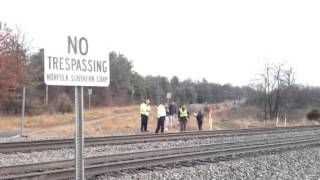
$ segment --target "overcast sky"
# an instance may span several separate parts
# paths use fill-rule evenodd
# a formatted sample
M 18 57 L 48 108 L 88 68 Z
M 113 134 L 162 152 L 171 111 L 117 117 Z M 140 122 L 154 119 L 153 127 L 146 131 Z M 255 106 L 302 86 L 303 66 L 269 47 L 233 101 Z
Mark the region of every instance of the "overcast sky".
M 54 40 L 68 35 L 83 36 L 87 37 L 90 44 L 104 48 L 106 52 L 111 51 L 120 52 L 133 61 L 135 71 L 143 75 L 161 75 L 171 77 L 175 75 L 182 79 L 190 78 L 194 80 L 205 78 L 210 82 L 225 83 L 230 83 L 234 85 L 247 85 L 262 68 L 265 62 L 285 62 L 296 71 L 297 81 L 305 85 L 320 85 L 320 1 L 268 0 L 263 1 L 255 0 L 242 0 L 207 1 L 197 0 L 190 1 L 184 0 L 161 0 L 157 1 L 145 0 L 82 1 L 76 0 L 53 1 L 33 0 L 24 1 L 10 0 L 1 1 L 0 21 L 6 22 L 11 27 L 18 26 L 25 32 L 34 50 L 42 47 L 55 46 Z

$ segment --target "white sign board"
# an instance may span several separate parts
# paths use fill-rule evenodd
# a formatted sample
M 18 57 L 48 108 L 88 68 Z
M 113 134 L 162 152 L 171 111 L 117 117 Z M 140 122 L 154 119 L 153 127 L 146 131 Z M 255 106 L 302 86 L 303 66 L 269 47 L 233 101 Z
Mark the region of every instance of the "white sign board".
M 77 86 L 98 86 L 105 87 L 109 85 L 110 80 L 109 57 L 108 51 L 104 50 L 105 51 L 98 50 L 99 48 L 94 46 L 94 41 L 88 41 L 91 40 L 84 37 L 67 36 L 58 38 L 55 41 L 51 43 L 50 47 L 45 47 L 44 52 L 44 67 L 45 65 L 44 75 L 45 83 L 48 85 Z
M 166 99 L 171 99 L 172 94 L 169 92 L 168 92 L 166 96 L 168 98 Z
M 91 95 L 92 95 L 92 89 L 90 89 L 92 88 L 88 89 L 88 94 Z

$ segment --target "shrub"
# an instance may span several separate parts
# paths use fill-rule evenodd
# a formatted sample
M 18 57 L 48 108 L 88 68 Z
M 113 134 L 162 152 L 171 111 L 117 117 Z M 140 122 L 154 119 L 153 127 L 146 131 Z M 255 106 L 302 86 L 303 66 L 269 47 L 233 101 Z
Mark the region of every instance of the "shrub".
M 74 107 L 73 102 L 69 96 L 65 93 L 62 94 L 61 94 L 57 97 L 56 106 L 56 110 L 59 112 L 64 114 L 65 113 L 69 113 L 74 111 Z
M 37 98 L 29 99 L 29 97 L 26 101 L 26 113 L 28 113 L 30 115 L 38 115 L 44 113 L 47 109 L 47 105 L 42 101 Z
M 314 109 L 312 110 L 306 114 L 307 119 L 310 120 L 318 120 L 320 117 L 320 110 L 318 109 Z
M 209 107 L 208 105 L 205 105 L 203 109 L 204 113 L 208 113 L 210 108 Z

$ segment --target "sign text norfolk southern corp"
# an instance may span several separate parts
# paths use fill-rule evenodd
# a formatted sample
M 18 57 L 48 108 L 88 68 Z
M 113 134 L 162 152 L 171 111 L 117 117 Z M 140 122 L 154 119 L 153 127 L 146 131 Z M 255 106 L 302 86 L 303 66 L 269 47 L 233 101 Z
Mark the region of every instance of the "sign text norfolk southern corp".
M 110 81 L 109 61 L 107 51 L 105 53 L 92 50 L 87 39 L 83 37 L 79 38 L 69 36 L 63 40 L 57 42 L 59 43 L 52 45 L 58 48 L 45 48 L 45 83 L 48 85 L 79 86 L 108 86 Z

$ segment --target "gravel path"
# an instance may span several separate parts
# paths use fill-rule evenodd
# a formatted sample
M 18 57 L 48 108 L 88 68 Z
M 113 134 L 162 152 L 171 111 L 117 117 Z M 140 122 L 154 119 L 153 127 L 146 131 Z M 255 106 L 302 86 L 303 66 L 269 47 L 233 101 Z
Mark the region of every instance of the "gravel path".
M 174 141 L 161 142 L 147 143 L 129 144 L 125 145 L 113 145 L 89 147 L 85 147 L 85 157 L 99 156 L 113 154 L 117 153 L 132 152 L 150 150 L 187 146 L 205 144 L 212 144 L 224 142 L 234 142 L 242 140 L 253 140 L 257 139 L 278 138 L 290 137 L 300 135 L 320 134 L 320 130 L 313 130 L 315 131 L 298 132 L 284 133 L 278 134 L 258 135 L 246 136 L 234 137 L 212 138 L 199 139 Z M 51 150 L 35 152 L 25 153 L 0 154 L 0 166 L 9 166 L 25 164 L 37 163 L 42 162 L 62 160 L 74 158 L 74 153 L 73 149 L 61 149 L 57 150 Z
M 12 142 L 29 141 L 47 140 L 66 139 L 70 139 L 67 137 L 59 137 L 61 138 L 56 137 L 52 138 L 53 137 L 48 138 L 48 137 L 45 138 L 41 137 L 37 138 L 33 137 L 29 137 L 25 136 L 21 137 L 20 135 L 16 135 L 14 136 L 7 136 L 9 137 L 4 136 L 0 136 L 0 143 Z M 112 136 L 129 135 L 138 135 L 142 133 L 138 132 L 126 133 L 120 132 L 112 132 L 114 133 L 103 134 L 105 135 L 93 136 L 87 136 L 90 137 L 99 137 Z M 85 136 L 87 137 L 86 134 Z
M 28 141 L 46 140 L 62 139 L 60 138 L 31 138 L 24 136 L 21 137 L 20 135 L 16 135 L 14 136 L 4 137 L 0 137 L 0 143 L 13 142 Z
M 154 180 L 164 180 L 168 179 L 177 180 L 192 180 L 219 179 L 263 179 L 267 180 L 274 179 L 299 180 L 304 179 L 313 180 L 320 179 L 320 147 L 309 148 L 266 155 L 247 157 L 233 160 L 216 162 L 217 163 L 203 163 L 200 165 L 194 165 L 191 167 L 186 167 L 184 166 L 176 168 L 172 168 L 158 167 L 152 170 L 144 170 L 134 173 L 126 174 L 126 173 L 102 176 L 98 177 L 99 180 L 129 180 L 133 179 Z
M 10 132 L 6 133 L 2 132 L 0 132 L 0 143 L 12 142 L 29 141 L 33 141 L 50 140 L 68 139 L 71 137 L 44 137 L 46 138 L 40 137 L 34 137 L 22 136 L 22 137 L 18 134 Z M 135 135 L 141 135 L 141 134 L 140 130 L 139 132 L 125 132 L 127 133 L 119 132 L 115 132 L 103 134 L 101 134 L 98 136 L 89 136 L 85 134 L 85 137 L 97 137 L 114 136 L 118 136 Z M 6 134 L 10 135 L 12 136 L 5 136 Z M 1 134 L 2 133 L 4 134 Z M 17 135 L 14 135 L 15 134 Z M 1 136 L 2 135 L 4 136 Z
M 14 135 L 16 136 L 2 137 L 0 139 L 0 143 L 11 142 L 24 141 L 29 140 L 31 140 L 25 137 L 21 137 L 20 135 Z

